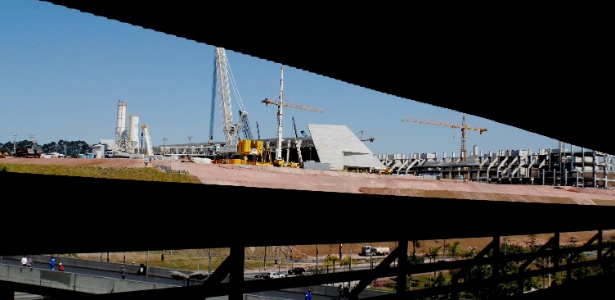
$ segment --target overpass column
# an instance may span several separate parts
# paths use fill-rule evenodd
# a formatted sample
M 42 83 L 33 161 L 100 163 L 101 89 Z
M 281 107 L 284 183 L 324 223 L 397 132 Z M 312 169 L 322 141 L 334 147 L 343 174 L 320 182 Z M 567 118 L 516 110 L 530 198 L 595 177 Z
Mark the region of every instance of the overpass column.
M 15 298 L 15 291 L 7 286 L 1 285 L 0 286 L 0 300 L 14 300 Z
M 409 268 L 408 263 L 408 240 L 399 240 L 397 250 L 398 255 L 397 260 L 398 258 L 398 268 L 399 272 L 396 281 L 397 281 L 396 292 L 398 296 L 402 296 L 406 291 L 407 287 L 407 283 L 406 281 Z
M 230 278 L 229 278 L 231 290 L 230 289 L 228 300 L 243 300 L 243 292 L 244 270 L 245 250 L 243 245 L 232 245 L 230 248 L 230 253 L 229 258 L 231 266 L 230 269 Z

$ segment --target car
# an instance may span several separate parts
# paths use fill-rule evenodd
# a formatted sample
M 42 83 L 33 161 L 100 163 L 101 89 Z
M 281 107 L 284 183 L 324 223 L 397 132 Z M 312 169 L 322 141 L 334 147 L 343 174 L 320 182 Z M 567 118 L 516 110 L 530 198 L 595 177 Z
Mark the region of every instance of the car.
M 265 279 L 283 278 L 287 276 L 286 275 L 282 273 L 278 272 L 270 272 L 266 274 Z
M 288 270 L 288 274 L 291 275 L 300 275 L 306 272 L 305 268 L 301 267 L 295 267 L 293 268 Z
M 279 272 L 265 272 L 267 273 L 263 273 L 257 274 L 253 277 L 257 278 L 268 279 L 281 278 L 288 277 L 284 274 Z

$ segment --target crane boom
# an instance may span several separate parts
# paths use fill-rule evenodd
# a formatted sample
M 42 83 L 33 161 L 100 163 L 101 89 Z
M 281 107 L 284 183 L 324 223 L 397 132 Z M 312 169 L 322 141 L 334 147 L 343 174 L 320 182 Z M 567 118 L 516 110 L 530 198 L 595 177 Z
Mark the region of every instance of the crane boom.
M 464 162 L 467 158 L 466 147 L 466 130 L 470 130 L 477 131 L 482 135 L 482 133 L 488 130 L 487 128 L 471 127 L 466 124 L 466 115 L 462 113 L 462 123 L 461 125 L 453 123 L 431 120 L 427 120 L 415 118 L 406 118 L 402 119 L 402 121 L 433 125 L 448 127 L 461 129 L 461 157 Z
M 141 126 L 145 141 L 145 154 L 148 155 L 154 155 L 152 146 L 151 142 L 151 138 L 149 132 L 148 126 L 144 124 L 144 125 Z
M 317 112 L 322 112 L 324 111 L 320 109 L 307 106 L 294 104 L 287 103 L 283 103 L 279 101 L 273 101 L 267 98 L 261 101 L 261 102 L 266 104 L 267 105 L 273 104 L 274 105 L 280 105 L 285 107 L 294 108 L 295 108 L 308 111 Z
M 215 47 L 216 75 L 217 91 L 220 98 L 220 103 L 222 112 L 223 134 L 227 146 L 237 145 L 237 129 L 233 123 L 233 119 L 230 96 L 230 92 L 227 69 L 227 61 L 225 49 L 220 47 Z
M 302 140 L 299 138 L 295 121 L 295 119 L 296 118 L 292 117 L 294 133 L 295 133 L 295 144 L 297 149 L 297 153 L 300 166 L 301 165 L 303 164 L 301 152 L 301 148 Z
M 215 47 L 214 89 L 212 99 L 211 119 L 213 119 L 214 112 L 215 93 L 219 96 L 222 113 L 223 132 L 225 144 L 219 151 L 223 153 L 231 154 L 237 151 L 238 142 L 242 131 L 246 139 L 252 139 L 252 134 L 249 125 L 248 118 L 248 114 L 244 107 L 239 94 L 227 60 L 225 49 L 221 47 Z M 233 124 L 233 118 L 231 104 L 231 83 L 240 107 L 239 114 L 239 121 Z M 210 125 L 210 145 L 213 141 L 213 124 L 211 120 Z

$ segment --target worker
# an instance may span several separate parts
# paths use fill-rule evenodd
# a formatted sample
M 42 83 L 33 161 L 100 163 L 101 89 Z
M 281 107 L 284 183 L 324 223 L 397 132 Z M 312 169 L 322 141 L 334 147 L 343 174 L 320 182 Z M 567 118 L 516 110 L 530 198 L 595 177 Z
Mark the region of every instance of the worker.
M 58 270 L 59 271 L 64 271 L 65 269 L 63 264 L 61 263 L 59 263 Z
M 305 299 L 303 300 L 312 300 L 312 295 L 311 290 L 309 287 L 307 291 L 306 290 Z

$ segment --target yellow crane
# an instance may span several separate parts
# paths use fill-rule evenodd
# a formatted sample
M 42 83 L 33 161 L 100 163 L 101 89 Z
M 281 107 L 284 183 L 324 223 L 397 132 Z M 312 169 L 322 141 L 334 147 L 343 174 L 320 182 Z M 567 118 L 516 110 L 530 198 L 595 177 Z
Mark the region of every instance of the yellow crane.
M 317 112 L 324 112 L 321 110 L 316 108 L 305 106 L 287 103 L 283 102 L 284 69 L 282 66 L 281 72 L 279 99 L 278 101 L 274 101 L 267 98 L 261 101 L 261 102 L 266 104 L 267 106 L 271 104 L 276 105 L 278 108 L 277 117 L 278 121 L 277 132 L 277 141 L 276 156 L 274 161 L 274 165 L 279 166 L 284 165 L 284 161 L 282 157 L 282 119 L 282 115 L 283 107 L 287 107 L 300 109 L 308 111 Z
M 439 121 L 418 119 L 416 118 L 405 118 L 401 120 L 403 121 L 410 122 L 414 122 L 433 125 L 442 126 L 461 129 L 461 157 L 464 162 L 467 158 L 466 149 L 466 130 L 472 130 L 477 131 L 481 134 L 489 129 L 485 128 L 471 127 L 466 124 L 466 115 L 462 113 L 462 125 L 457 124 Z

